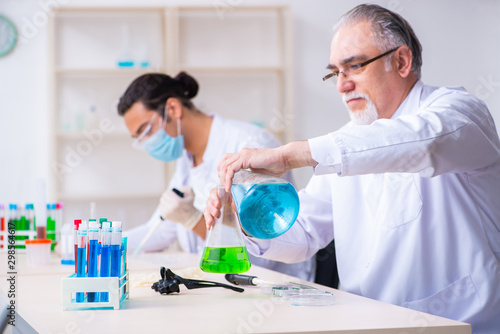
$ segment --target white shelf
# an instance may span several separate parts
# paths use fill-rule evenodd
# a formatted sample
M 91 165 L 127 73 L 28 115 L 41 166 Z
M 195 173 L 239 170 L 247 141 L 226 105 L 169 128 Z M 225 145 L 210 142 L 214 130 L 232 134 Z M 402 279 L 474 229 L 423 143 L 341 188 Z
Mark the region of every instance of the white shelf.
M 127 68 L 120 68 L 89 68 L 88 69 L 82 68 L 60 68 L 56 69 L 55 73 L 60 76 L 84 77 L 95 76 L 104 76 L 133 75 L 138 76 L 146 73 L 153 72 L 164 72 L 164 68 L 152 68 L 154 67 L 142 68 L 135 67 Z
M 179 65 L 180 69 L 187 72 L 200 73 L 204 73 L 211 74 L 209 73 L 224 74 L 229 74 L 234 73 L 234 74 L 257 73 L 273 73 L 280 74 L 286 70 L 284 67 L 278 66 L 274 66 L 254 67 L 256 66 L 242 67 L 244 66 L 234 67 L 206 66 L 200 67 L 185 65 Z
M 83 132 L 79 132 L 73 131 L 75 132 L 58 132 L 56 136 L 60 139 L 73 140 L 78 140 L 87 139 Z M 107 139 L 128 139 L 131 143 L 132 138 L 130 134 L 130 133 L 124 131 L 122 132 L 112 132 L 103 134 L 103 136 Z
M 60 193 L 59 196 L 62 201 L 78 201 L 87 202 L 103 200 L 134 200 L 139 199 L 150 198 L 156 200 L 160 199 L 161 193 L 157 192 L 144 192 L 140 193 L 139 192 L 135 193 L 97 193 L 87 194 L 69 193 L 71 194 Z

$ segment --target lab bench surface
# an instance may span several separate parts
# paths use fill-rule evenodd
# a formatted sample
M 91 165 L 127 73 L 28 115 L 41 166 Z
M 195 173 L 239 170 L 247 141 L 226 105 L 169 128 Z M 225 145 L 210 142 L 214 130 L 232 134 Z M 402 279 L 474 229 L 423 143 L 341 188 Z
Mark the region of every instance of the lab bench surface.
M 24 254 L 17 254 L 18 268 L 16 278 L 16 328 L 13 332 L 29 333 L 31 331 L 41 333 L 116 333 L 250 333 L 391 333 L 462 334 L 471 333 L 471 325 L 388 304 L 301 280 L 259 267 L 253 266 L 247 274 L 257 276 L 262 279 L 277 282 L 294 281 L 332 292 L 336 299 L 332 306 L 293 306 L 287 301 L 279 297 L 263 294 L 259 287 L 244 287 L 245 291 L 241 293 L 221 288 L 216 288 L 189 290 L 181 284 L 179 294 L 161 295 L 148 287 L 130 287 L 130 299 L 122 302 L 120 310 L 104 310 L 62 311 L 61 302 L 61 279 L 72 273 L 71 266 L 61 266 L 54 257 L 49 267 L 27 267 Z M 173 270 L 198 266 L 200 256 L 192 254 L 145 254 L 128 260 L 131 275 L 158 272 L 161 265 Z M 3 309 L 6 302 L 9 286 L 6 254 L 0 254 L 0 299 Z M 203 279 L 227 283 L 222 274 L 208 274 Z

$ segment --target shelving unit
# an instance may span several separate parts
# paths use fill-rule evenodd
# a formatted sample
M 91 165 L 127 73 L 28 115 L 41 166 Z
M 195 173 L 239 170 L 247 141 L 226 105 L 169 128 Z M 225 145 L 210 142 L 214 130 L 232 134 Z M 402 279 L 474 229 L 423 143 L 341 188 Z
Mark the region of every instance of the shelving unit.
M 267 128 L 284 142 L 292 139 L 293 113 L 291 91 L 291 48 L 290 13 L 287 7 L 270 7 L 239 7 L 223 12 L 206 7 L 59 8 L 50 14 L 49 28 L 51 88 L 51 163 L 52 176 L 49 185 L 51 199 L 65 202 L 65 214 L 68 222 L 76 217 L 88 218 L 89 202 L 96 202 L 99 216 L 124 220 L 127 228 L 143 223 L 153 211 L 174 170 L 175 165 L 162 163 L 131 147 L 131 140 L 122 118 L 116 114 L 118 99 L 133 79 L 147 72 L 162 72 L 174 76 L 180 71 L 186 71 L 195 77 L 200 85 L 200 92 L 193 102 L 203 112 L 254 123 Z M 132 58 L 137 63 L 145 59 L 150 63 L 147 68 L 137 67 L 118 68 L 117 61 L 128 39 Z M 142 55 L 147 49 L 147 59 Z

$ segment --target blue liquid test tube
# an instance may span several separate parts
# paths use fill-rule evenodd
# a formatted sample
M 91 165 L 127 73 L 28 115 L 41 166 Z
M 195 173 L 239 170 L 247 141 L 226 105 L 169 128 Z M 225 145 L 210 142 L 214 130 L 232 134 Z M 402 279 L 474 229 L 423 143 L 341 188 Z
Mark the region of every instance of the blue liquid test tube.
M 111 244 L 111 260 L 110 277 L 120 277 L 121 271 L 121 252 L 122 236 L 121 238 L 122 231 L 121 222 L 117 221 L 112 221 Z
M 87 225 L 84 220 L 79 227 L 78 234 L 77 247 L 78 245 L 77 254 L 77 277 L 86 277 L 86 272 L 87 238 Z M 85 296 L 84 292 L 76 292 L 76 302 L 84 302 L 84 296 Z
M 89 230 L 88 234 L 89 244 L 88 273 L 88 277 L 98 277 L 98 267 L 99 245 L 99 226 L 100 226 L 98 222 L 93 221 L 89 223 Z M 98 292 L 88 292 L 88 302 L 98 302 Z
M 103 222 L 101 233 L 101 250 L 100 273 L 100 277 L 110 277 L 110 273 L 111 251 L 111 222 Z M 109 302 L 109 292 L 101 292 L 99 297 L 101 302 Z

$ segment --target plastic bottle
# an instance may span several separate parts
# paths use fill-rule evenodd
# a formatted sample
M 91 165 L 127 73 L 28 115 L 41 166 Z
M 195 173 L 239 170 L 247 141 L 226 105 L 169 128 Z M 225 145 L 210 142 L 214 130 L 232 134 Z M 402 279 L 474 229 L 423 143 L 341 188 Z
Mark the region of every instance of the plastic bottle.
M 218 187 L 218 194 L 222 204 L 220 217 L 216 219 L 214 224 L 208 234 L 205 247 L 201 258 L 200 267 L 204 272 L 233 274 L 245 272 L 249 270 L 251 265 L 243 239 L 238 221 L 237 215 L 232 206 L 232 198 L 230 193 L 226 193 L 223 187 Z
M 295 188 L 287 181 L 274 177 L 250 172 L 245 170 L 241 170 L 235 174 L 231 190 L 242 227 L 246 234 L 253 237 L 261 239 L 268 239 L 277 237 L 283 234 L 292 226 L 296 219 L 299 211 L 299 199 Z

